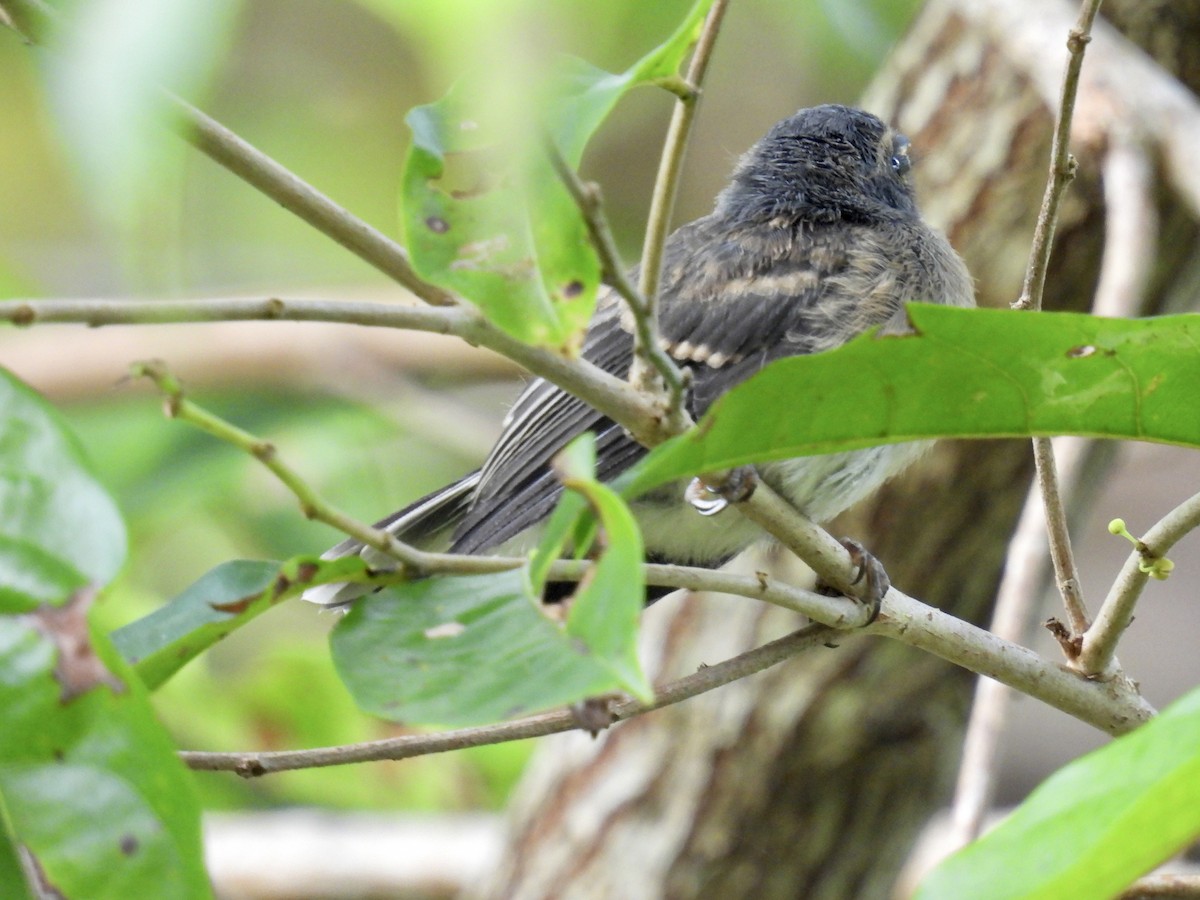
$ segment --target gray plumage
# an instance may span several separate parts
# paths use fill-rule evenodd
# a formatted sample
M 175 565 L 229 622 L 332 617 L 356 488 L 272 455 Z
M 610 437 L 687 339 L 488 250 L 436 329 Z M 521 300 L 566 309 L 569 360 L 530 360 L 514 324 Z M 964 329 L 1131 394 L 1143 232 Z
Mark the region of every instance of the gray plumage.
M 828 104 L 803 111 L 777 124 L 740 161 L 711 214 L 676 230 L 666 242 L 658 321 L 665 349 L 693 374 L 687 408 L 698 419 L 721 394 L 777 358 L 832 349 L 875 325 L 887 334 L 906 331 L 905 304 L 912 299 L 965 307 L 974 304 L 971 278 L 945 238 L 922 221 L 911 189 L 907 141 L 870 113 Z M 552 384 L 538 378 L 521 394 L 506 420 L 502 434 L 481 470 L 380 522 L 404 541 L 463 553 L 518 552 L 533 544 L 537 525 L 550 513 L 561 491 L 548 463 L 574 437 L 588 430 L 596 433 L 598 477 L 610 481 L 646 453 L 618 425 Z M 899 444 L 834 455 L 801 458 L 761 466 L 760 476 L 815 521 L 828 521 L 918 457 L 924 444 Z M 705 518 L 684 501 L 682 485 L 671 485 L 633 503 L 651 560 L 718 566 L 762 535 L 734 513 Z M 605 370 L 624 377 L 632 360 L 633 342 L 626 315 L 611 292 L 602 297 L 582 354 Z M 352 586 L 325 586 L 305 595 L 316 603 L 341 603 L 355 596 Z M 326 556 L 363 551 L 356 542 L 343 542 Z M 804 394 L 798 390 L 795 406 L 779 415 L 804 415 Z M 368 548 L 363 554 L 374 564 L 389 566 L 387 558 Z

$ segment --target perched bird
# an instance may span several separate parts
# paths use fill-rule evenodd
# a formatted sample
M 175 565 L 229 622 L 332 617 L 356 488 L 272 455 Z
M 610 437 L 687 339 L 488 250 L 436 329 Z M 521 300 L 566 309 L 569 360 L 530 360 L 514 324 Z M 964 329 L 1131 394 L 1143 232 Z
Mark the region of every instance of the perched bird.
M 676 230 L 666 242 L 659 300 L 659 323 L 664 347 L 691 375 L 687 409 L 697 419 L 726 391 L 778 358 L 833 349 L 875 325 L 887 334 L 907 331 L 905 303 L 916 300 L 964 307 L 974 305 L 973 280 L 945 237 L 922 221 L 913 195 L 908 141 L 870 113 L 836 104 L 806 109 L 778 123 L 741 158 L 710 214 Z M 481 469 L 378 523 L 404 541 L 423 547 L 470 554 L 523 552 L 535 543 L 539 524 L 553 509 L 561 490 L 549 462 L 570 440 L 587 431 L 595 433 L 598 477 L 611 481 L 646 453 L 621 427 L 553 384 L 537 378 L 523 391 L 505 421 L 502 434 Z M 897 444 L 763 464 L 758 475 L 814 521 L 826 521 L 867 495 L 918 457 L 925 444 Z M 735 514 L 703 516 L 685 496 L 685 483 L 661 487 L 633 501 L 649 561 L 717 567 L 764 535 L 752 523 Z M 585 340 L 583 356 L 606 371 L 624 377 L 634 356 L 630 324 L 612 291 L 602 297 Z M 346 584 L 311 588 L 305 598 L 327 606 L 347 602 L 363 590 Z M 348 540 L 329 551 L 329 558 L 361 552 L 373 566 L 390 567 L 389 557 Z M 804 390 L 798 385 L 794 406 L 779 415 L 804 415 Z

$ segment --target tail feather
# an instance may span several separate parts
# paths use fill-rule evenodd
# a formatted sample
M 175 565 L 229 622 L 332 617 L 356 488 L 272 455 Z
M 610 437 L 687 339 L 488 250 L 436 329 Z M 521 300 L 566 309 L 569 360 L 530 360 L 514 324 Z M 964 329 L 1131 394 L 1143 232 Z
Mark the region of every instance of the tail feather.
M 438 549 L 437 544 L 449 544 L 450 536 L 467 512 L 480 476 L 480 472 L 474 472 L 459 481 L 420 499 L 377 523 L 375 527 L 385 530 L 401 541 L 426 549 Z M 365 593 L 366 589 L 359 585 L 343 583 L 333 583 L 312 587 L 302 595 L 304 599 L 317 605 L 333 607 L 345 605 Z M 365 546 L 359 540 L 348 538 L 322 554 L 322 559 L 335 559 L 359 554 L 374 568 L 388 568 L 394 565 L 392 558 L 374 548 Z

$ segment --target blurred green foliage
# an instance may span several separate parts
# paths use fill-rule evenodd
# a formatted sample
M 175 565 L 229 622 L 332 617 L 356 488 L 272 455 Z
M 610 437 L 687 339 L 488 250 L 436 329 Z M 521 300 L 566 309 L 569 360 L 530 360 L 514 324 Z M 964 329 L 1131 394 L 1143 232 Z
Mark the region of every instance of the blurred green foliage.
M 372 224 L 394 235 L 400 166 L 408 138 L 402 119 L 410 108 L 442 95 L 457 77 L 472 66 L 515 64 L 523 55 L 564 51 L 620 72 L 671 32 L 691 1 L 427 0 L 246 0 L 209 92 L 195 99 L 205 110 Z M 8 32 L 0 32 L 0 210 L 0 295 L 126 295 L 134 288 L 160 295 L 305 291 L 335 298 L 345 286 L 393 297 L 397 292 L 374 271 L 196 153 L 187 153 L 177 189 L 159 196 L 128 248 L 120 246 L 90 201 L 98 199 L 70 167 L 40 74 L 40 57 Z M 64 409 L 130 522 L 131 561 L 96 613 L 112 628 L 153 610 L 215 564 L 231 558 L 281 558 L 322 549 L 337 537 L 299 517 L 294 501 L 255 463 L 189 428 L 163 420 L 157 400 L 144 391 L 115 390 L 105 381 Z M 681 194 L 678 222 L 707 212 L 734 159 L 774 121 L 814 101 L 852 101 L 916 5 L 916 0 L 740 0 L 732 5 L 710 72 Z M 183 671 L 155 697 L 157 708 L 184 748 L 298 747 L 384 736 L 398 729 L 359 714 L 333 672 L 324 638 L 334 618 L 301 604 L 288 604 L 264 616 Z M 358 516 L 374 519 L 478 463 L 418 420 L 304 384 L 291 391 L 248 383 L 235 391 L 196 384 L 197 398 L 240 425 L 271 440 L 328 497 Z M 528 751 L 527 745 L 508 745 L 389 764 L 289 773 L 249 782 L 223 775 L 199 775 L 208 806 L 268 805 L 286 802 L 423 809 L 499 805 Z M 584 158 L 584 174 L 600 182 L 626 258 L 634 259 L 671 97 L 648 87 L 621 105 Z M 449 410 L 478 411 L 497 420 L 505 407 L 494 395 L 462 385 L 448 372 Z M 311 360 L 315 385 L 337 380 L 336 354 Z M 0 361 L 24 334 L 0 334 Z

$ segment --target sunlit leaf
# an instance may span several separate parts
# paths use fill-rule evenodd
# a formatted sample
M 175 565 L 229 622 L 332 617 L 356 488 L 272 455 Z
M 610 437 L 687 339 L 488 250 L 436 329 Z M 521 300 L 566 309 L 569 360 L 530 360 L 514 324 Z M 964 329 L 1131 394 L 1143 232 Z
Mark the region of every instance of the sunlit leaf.
M 1194 690 L 1151 721 L 1105 747 L 1072 762 L 1044 782 L 1010 817 L 975 843 L 946 860 L 926 878 L 916 896 L 922 900 L 1009 900 L 1083 900 L 1115 896 L 1136 879 L 1200 837 L 1200 690 Z
M 920 304 L 909 307 L 916 334 L 878 338 L 867 334 L 832 352 L 777 361 L 724 396 L 691 431 L 656 448 L 626 483 L 633 492 L 688 475 L 749 463 L 854 449 L 886 443 L 942 436 L 971 438 L 1066 434 L 1133 439 L 1200 447 L 1200 315 L 1187 315 L 1139 320 L 1109 319 L 1070 313 L 1031 314 L 1006 310 L 965 310 Z
M 8 373 L 0 369 L 0 610 L 26 611 L 41 603 L 59 602 L 84 583 L 106 584 L 122 565 L 126 553 L 124 524 L 114 503 L 92 473 L 81 448 L 51 406 Z
M 626 90 L 675 74 L 712 0 L 701 0 L 673 36 L 622 74 L 611 74 L 578 60 L 563 60 L 549 87 L 514 84 L 491 72 L 463 80 L 441 101 L 414 109 L 407 118 L 414 137 L 402 178 L 402 219 L 414 266 L 423 277 L 462 294 L 480 307 L 497 325 L 522 340 L 577 352 L 594 307 L 601 270 L 580 212 L 552 168 L 541 135 L 549 136 L 569 166 L 576 166 L 590 137 Z M 540 120 L 530 111 L 535 97 L 542 97 L 547 111 Z

